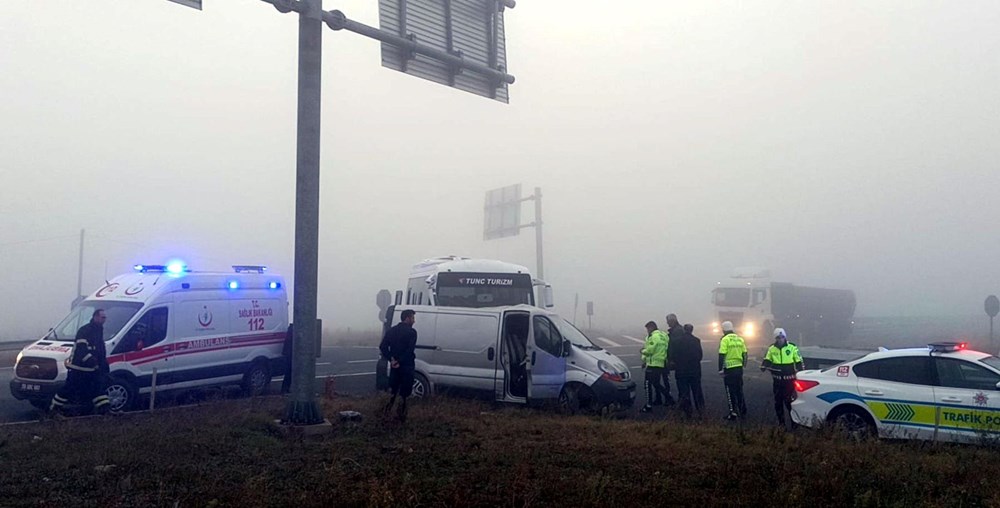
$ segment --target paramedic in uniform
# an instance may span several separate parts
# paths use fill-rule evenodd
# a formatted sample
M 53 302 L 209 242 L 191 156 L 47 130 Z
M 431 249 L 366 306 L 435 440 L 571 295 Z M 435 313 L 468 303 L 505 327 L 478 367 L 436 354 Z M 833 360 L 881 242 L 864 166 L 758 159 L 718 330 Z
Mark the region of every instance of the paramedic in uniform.
M 415 322 L 415 311 L 408 309 L 401 312 L 401 322 L 391 328 L 385 335 L 379 347 L 382 357 L 388 361 L 391 368 L 389 382 L 391 397 L 384 409 L 384 415 L 389 415 L 395 403 L 397 395 L 401 397 L 401 402 L 397 412 L 399 420 L 405 422 L 407 410 L 407 398 L 411 395 L 414 382 L 415 358 L 415 347 L 417 339 L 417 333 L 413 326 Z
M 66 382 L 55 395 L 50 406 L 50 412 L 58 412 L 69 400 L 74 399 L 100 414 L 105 414 L 110 407 L 104 384 L 104 378 L 109 371 L 103 334 L 103 325 L 106 320 L 106 312 L 102 309 L 96 309 L 93 313 L 91 321 L 78 330 L 72 355 L 66 363 L 67 371 Z
M 770 370 L 773 380 L 774 405 L 779 425 L 785 426 L 784 412 L 791 409 L 791 402 L 795 396 L 795 373 L 803 369 L 803 362 L 796 344 L 787 341 L 786 332 L 781 328 L 776 328 L 774 332 L 774 344 L 769 347 L 761 366 L 761 371 Z

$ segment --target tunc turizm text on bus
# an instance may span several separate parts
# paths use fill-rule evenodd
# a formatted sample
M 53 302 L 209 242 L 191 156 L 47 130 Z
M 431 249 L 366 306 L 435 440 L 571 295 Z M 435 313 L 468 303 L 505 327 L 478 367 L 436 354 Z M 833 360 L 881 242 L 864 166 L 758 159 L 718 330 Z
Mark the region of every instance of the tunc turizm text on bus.
M 455 256 L 446 256 L 427 260 L 412 266 L 405 292 L 398 303 L 452 307 L 482 308 L 525 304 L 540 307 L 553 308 L 552 288 L 544 281 L 532 277 L 530 271 L 524 266 L 495 260 L 466 258 Z

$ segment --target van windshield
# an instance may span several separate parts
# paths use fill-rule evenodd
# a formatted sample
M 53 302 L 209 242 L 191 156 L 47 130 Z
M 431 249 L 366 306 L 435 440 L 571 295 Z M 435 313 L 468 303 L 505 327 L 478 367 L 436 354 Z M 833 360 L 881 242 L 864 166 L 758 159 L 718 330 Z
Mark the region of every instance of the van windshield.
M 556 321 L 559 331 L 565 340 L 569 340 L 574 346 L 587 350 L 601 350 L 601 348 L 593 344 L 586 335 L 565 319 L 557 319 Z
M 90 321 L 96 309 L 103 309 L 107 317 L 103 329 L 103 339 L 107 341 L 119 332 L 124 325 L 131 319 L 142 306 L 142 303 L 105 301 L 106 302 L 84 301 L 71 310 L 69 314 L 43 338 L 67 342 L 74 342 L 78 329 Z

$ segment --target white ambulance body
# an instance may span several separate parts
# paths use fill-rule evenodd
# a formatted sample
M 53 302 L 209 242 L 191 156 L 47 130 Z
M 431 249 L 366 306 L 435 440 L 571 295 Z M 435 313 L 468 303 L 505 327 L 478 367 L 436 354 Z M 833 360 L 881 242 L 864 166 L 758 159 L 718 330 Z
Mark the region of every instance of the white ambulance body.
M 69 358 L 77 330 L 89 321 L 95 309 L 104 309 L 107 316 L 104 331 L 110 374 L 108 392 L 113 411 L 134 407 L 140 395 L 151 392 L 155 370 L 157 391 L 240 383 L 250 393 L 261 393 L 267 388 L 273 375 L 283 374 L 281 356 L 288 323 L 288 303 L 284 280 L 261 266 L 234 266 L 234 272 L 192 272 L 180 267 L 137 265 L 135 272 L 118 276 L 86 298 L 43 338 L 28 346 L 19 354 L 10 388 L 15 398 L 29 401 L 37 407 L 44 407 L 66 379 L 65 361 Z

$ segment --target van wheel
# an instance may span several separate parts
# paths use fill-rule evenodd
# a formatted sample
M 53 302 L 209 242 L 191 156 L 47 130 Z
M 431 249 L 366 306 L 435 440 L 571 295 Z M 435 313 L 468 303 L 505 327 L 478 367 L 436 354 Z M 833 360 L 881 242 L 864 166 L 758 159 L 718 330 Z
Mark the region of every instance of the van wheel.
M 138 397 L 138 391 L 135 387 L 134 383 L 124 378 L 112 378 L 109 382 L 106 391 L 109 401 L 109 410 L 113 412 L 120 412 L 127 411 L 135 407 Z
M 266 394 L 271 382 L 271 375 L 267 364 L 259 361 L 252 364 L 244 376 L 242 384 L 245 394 L 252 397 Z
M 432 393 L 430 385 L 426 377 L 418 373 L 414 375 L 414 380 L 412 388 L 412 396 L 415 398 L 423 398 L 430 397 Z
M 851 407 L 846 407 L 839 410 L 835 410 L 829 417 L 829 421 L 843 432 L 847 436 L 856 440 L 861 440 L 877 436 L 877 431 L 873 420 L 862 409 Z
M 569 415 L 594 412 L 595 400 L 592 391 L 586 386 L 570 384 L 563 387 L 558 398 L 558 408 L 561 413 Z

